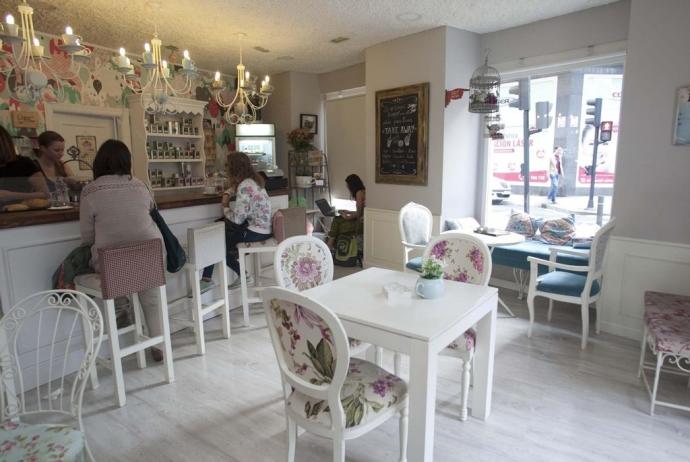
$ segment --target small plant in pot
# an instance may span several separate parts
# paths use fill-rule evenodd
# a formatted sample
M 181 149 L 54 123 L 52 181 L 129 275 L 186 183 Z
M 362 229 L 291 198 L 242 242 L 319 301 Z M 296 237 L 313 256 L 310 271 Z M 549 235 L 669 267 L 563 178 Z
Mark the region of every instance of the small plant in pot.
M 310 187 L 312 183 L 312 169 L 310 169 L 308 152 L 314 149 L 313 143 L 314 134 L 305 129 L 298 129 L 293 130 L 287 134 L 287 142 L 293 147 L 294 153 L 295 179 L 298 186 L 305 187 Z
M 441 297 L 444 293 L 443 274 L 443 266 L 437 261 L 430 258 L 423 262 L 420 276 L 417 281 L 415 287 L 416 294 L 422 298 L 429 299 L 433 299 Z

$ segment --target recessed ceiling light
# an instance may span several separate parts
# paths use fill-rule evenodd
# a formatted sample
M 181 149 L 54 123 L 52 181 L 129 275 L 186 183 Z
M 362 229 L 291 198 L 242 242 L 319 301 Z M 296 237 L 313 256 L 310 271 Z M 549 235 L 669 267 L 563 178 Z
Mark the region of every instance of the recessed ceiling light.
M 270 50 L 265 48 L 261 46 L 256 46 L 255 45 L 254 50 L 264 53 L 266 53 L 270 52 Z
M 396 14 L 396 19 L 403 22 L 414 22 L 419 20 L 423 17 L 420 14 L 412 12 L 404 12 L 406 13 L 401 13 L 397 15 Z
M 338 44 L 347 41 L 350 39 L 349 37 L 339 36 L 330 40 L 331 43 Z
M 275 59 L 277 60 L 286 61 L 293 60 L 294 58 L 293 56 L 287 55 L 282 55 L 284 56 L 279 56 Z

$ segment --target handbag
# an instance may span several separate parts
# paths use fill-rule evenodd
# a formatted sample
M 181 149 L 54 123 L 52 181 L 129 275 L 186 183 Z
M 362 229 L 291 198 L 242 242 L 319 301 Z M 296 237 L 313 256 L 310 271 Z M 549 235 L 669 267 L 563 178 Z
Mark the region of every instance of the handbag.
M 160 213 L 155 203 L 154 206 L 150 211 L 150 215 L 160 231 L 162 236 L 166 251 L 166 268 L 169 273 L 175 273 L 181 270 L 186 263 L 187 259 L 184 249 L 170 229 Z

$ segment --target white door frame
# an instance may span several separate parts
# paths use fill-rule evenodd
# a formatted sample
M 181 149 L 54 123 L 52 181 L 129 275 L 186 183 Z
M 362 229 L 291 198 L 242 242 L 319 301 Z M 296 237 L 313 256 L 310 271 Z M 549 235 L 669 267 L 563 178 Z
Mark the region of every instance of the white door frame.
M 45 124 L 47 131 L 55 128 L 57 117 L 62 113 L 75 115 L 94 116 L 113 119 L 114 129 L 117 139 L 123 142 L 131 149 L 131 136 L 130 127 L 129 110 L 123 107 L 117 108 L 94 106 L 89 106 L 78 104 L 70 104 L 53 103 L 49 104 L 45 104 Z

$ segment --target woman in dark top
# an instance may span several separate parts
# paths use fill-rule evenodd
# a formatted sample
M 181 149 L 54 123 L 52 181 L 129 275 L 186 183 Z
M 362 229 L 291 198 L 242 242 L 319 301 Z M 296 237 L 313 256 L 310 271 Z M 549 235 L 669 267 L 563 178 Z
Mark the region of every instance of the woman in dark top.
M 45 198 L 48 196 L 48 189 L 43 176 L 38 166 L 30 159 L 25 157 L 17 156 L 11 136 L 1 125 L 0 127 L 0 203 L 16 202 L 28 199 Z
M 62 159 L 65 149 L 65 144 L 64 139 L 59 133 L 52 131 L 45 131 L 38 136 L 38 140 L 39 148 L 35 151 L 38 158 L 38 164 L 45 178 L 45 180 L 50 191 L 54 191 L 57 178 L 61 177 L 65 179 L 65 183 L 69 184 L 75 180 L 69 178 L 74 176 L 70 168 L 62 163 Z
M 338 236 L 343 234 L 350 235 L 359 235 L 363 234 L 363 228 L 364 210 L 366 203 L 366 189 L 360 177 L 355 174 L 351 174 L 345 180 L 351 196 L 356 202 L 356 211 L 351 211 L 339 210 L 339 216 L 334 218 L 328 235 L 327 245 L 333 250 Z

